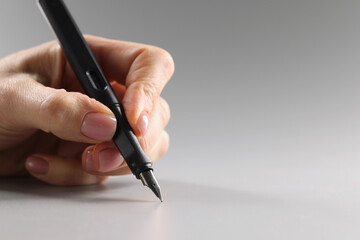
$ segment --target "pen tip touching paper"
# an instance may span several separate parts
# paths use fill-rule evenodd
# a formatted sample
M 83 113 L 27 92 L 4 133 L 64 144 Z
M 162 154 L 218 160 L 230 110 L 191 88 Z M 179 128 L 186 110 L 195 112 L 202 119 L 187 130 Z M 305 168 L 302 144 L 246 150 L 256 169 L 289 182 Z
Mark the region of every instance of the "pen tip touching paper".
M 140 173 L 140 178 L 143 184 L 144 185 L 150 188 L 153 192 L 160 200 L 162 203 L 163 201 L 161 196 L 161 192 L 160 187 L 154 175 L 152 170 L 148 170 Z

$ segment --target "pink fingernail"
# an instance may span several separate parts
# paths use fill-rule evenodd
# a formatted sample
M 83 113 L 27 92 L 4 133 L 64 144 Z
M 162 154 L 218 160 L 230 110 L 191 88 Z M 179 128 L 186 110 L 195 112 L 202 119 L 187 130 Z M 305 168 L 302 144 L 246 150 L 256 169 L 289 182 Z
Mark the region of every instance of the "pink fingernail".
M 140 116 L 138 120 L 137 127 L 141 135 L 141 136 L 145 136 L 146 132 L 147 132 L 149 123 L 149 119 L 148 114 L 144 111 Z
M 49 169 L 49 163 L 45 160 L 39 157 L 31 156 L 26 161 L 25 166 L 27 170 L 35 174 L 44 175 L 48 173 Z
M 85 159 L 85 166 L 86 170 L 90 171 L 91 172 L 97 171 L 97 169 L 93 158 L 92 157 L 93 150 L 91 149 L 87 151 Z
M 115 169 L 119 167 L 124 161 L 124 159 L 123 157 L 118 150 L 119 149 L 113 148 L 107 148 L 109 149 L 102 150 L 99 154 L 99 171 L 104 172 L 110 171 Z
M 113 117 L 107 114 L 99 113 L 88 113 L 84 118 L 81 128 L 81 133 L 87 137 L 102 141 L 106 141 L 111 140 L 115 132 L 116 128 L 116 119 Z

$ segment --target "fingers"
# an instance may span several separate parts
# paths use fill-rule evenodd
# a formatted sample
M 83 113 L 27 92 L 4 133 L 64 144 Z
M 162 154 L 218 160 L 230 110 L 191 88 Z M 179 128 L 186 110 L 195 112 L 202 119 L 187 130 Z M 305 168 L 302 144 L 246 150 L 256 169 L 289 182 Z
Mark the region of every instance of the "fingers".
M 126 115 L 132 127 L 137 135 L 144 135 L 140 117 L 144 117 L 151 116 L 154 104 L 158 99 L 163 88 L 172 75 L 173 73 L 173 63 L 170 55 L 166 51 L 155 49 L 144 50 L 134 61 L 130 69 L 126 80 L 127 90 L 122 101 L 124 106 Z
M 0 116 L 2 124 L 5 124 L 8 129 L 40 129 L 46 132 L 50 132 L 62 139 L 79 142 L 94 143 L 110 140 L 114 134 L 116 129 L 116 120 L 111 111 L 107 107 L 83 94 L 72 92 L 68 92 L 62 89 L 55 89 L 46 87 L 34 80 L 29 75 L 17 75 L 14 78 L 8 79 L 10 86 L 6 92 L 7 98 L 0 98 L 0 109 L 8 114 Z M 31 92 L 27 91 L 31 88 Z
M 4 100 L 0 100 L 0 109 L 9 114 L 0 114 L 0 121 L 5 129 L 40 129 L 46 132 L 50 132 L 63 139 L 71 141 L 90 143 L 97 144 L 89 149 L 83 157 L 83 165 L 92 167 L 94 173 L 100 173 L 123 174 L 129 171 L 125 163 L 118 152 L 114 151 L 114 146 L 105 142 L 111 139 L 115 131 L 116 123 L 112 113 L 109 109 L 100 103 L 82 94 L 53 88 L 63 88 L 74 91 L 79 91 L 79 84 L 75 79 L 74 74 L 65 59 L 57 43 L 52 42 L 19 54 L 20 62 L 16 58 L 12 58 L 14 73 L 23 72 L 27 74 L 13 74 L 17 77 L 9 78 L 7 83 L 1 82 L 5 88 L 1 88 Z M 162 90 L 171 77 L 174 71 L 173 61 L 169 53 L 157 47 L 133 43 L 109 40 L 88 36 L 86 39 L 103 69 L 110 81 L 115 80 L 118 84 L 112 84 L 116 91 L 122 100 L 128 120 L 147 154 L 155 160 L 164 154 L 168 148 L 169 138 L 164 129 L 170 117 L 169 108 L 167 104 L 160 96 Z M 56 157 L 51 157 L 48 162 L 57 162 Z M 91 156 L 92 162 L 84 161 Z
M 170 111 L 169 106 L 165 100 L 160 97 L 155 102 L 148 126 L 146 127 L 148 130 L 138 138 L 142 147 L 152 160 L 155 161 L 165 154 L 169 146 L 169 136 L 165 130 L 164 130 L 170 119 Z M 131 173 L 125 161 L 114 144 L 111 142 L 105 142 L 88 147 L 83 154 L 82 160 L 83 168 L 91 174 L 108 175 L 121 175 Z
M 173 74 L 174 70 L 174 64 L 171 55 L 163 49 L 152 46 L 134 43 L 115 41 L 89 36 L 86 39 L 104 70 L 110 78 L 126 85 L 126 91 L 122 101 L 128 121 L 138 137 L 143 134 L 140 119 L 144 116 L 148 118 L 151 114 L 154 104 L 160 96 L 162 90 Z
M 122 100 L 127 117 L 130 124 L 137 136 L 142 136 L 143 123 L 139 120 L 145 118 L 149 119 L 154 103 L 159 97 L 162 90 L 174 72 L 174 64 L 171 55 L 164 50 L 157 47 L 142 44 L 104 39 L 99 37 L 87 36 L 86 39 L 107 76 L 110 80 L 114 80 L 126 86 L 126 91 Z M 35 80 L 46 85 L 54 88 L 58 88 L 62 87 L 74 91 L 79 91 L 79 84 L 75 77 L 58 44 L 54 41 L 22 52 L 15 56 L 7 58 L 10 63 L 4 65 L 13 65 L 13 70 L 8 70 L 8 72 L 24 72 L 36 76 Z M 24 94 L 29 95 L 29 91 L 23 91 Z M 58 102 L 67 101 L 65 99 Z
M 92 146 L 88 147 L 83 153 L 82 159 L 82 163 L 84 170 L 92 174 L 100 175 L 104 174 L 105 175 L 112 175 L 109 173 L 120 169 L 123 174 L 131 172 L 127 167 L 126 163 L 124 159 L 116 147 L 113 142 L 105 142 Z
M 138 139 L 142 147 L 145 152 L 151 152 L 154 146 L 158 141 L 158 139 L 167 125 L 170 119 L 170 109 L 168 103 L 161 97 L 156 100 L 154 104 L 153 109 L 149 118 L 147 127 L 143 127 L 141 136 Z M 145 121 L 141 117 L 138 122 Z
M 75 158 L 65 158 L 57 156 L 41 154 L 37 154 L 29 157 L 26 161 L 25 165 L 30 174 L 36 178 L 40 180 L 48 183 L 54 185 L 66 186 L 77 185 L 84 185 L 100 183 L 106 180 L 106 176 L 97 176 L 87 173 L 82 169 L 81 164 L 79 160 Z
M 122 175 L 131 173 L 124 159 L 116 147 L 113 142 L 103 142 L 89 147 L 83 152 L 82 161 L 83 168 L 89 173 L 97 175 Z M 150 118 L 150 123 L 148 132 L 143 137 L 139 137 L 139 141 L 145 151 L 154 162 L 164 155 L 168 149 L 169 145 L 169 136 L 164 129 L 168 123 L 170 116 L 170 111 L 168 105 L 164 99 L 159 98 L 154 106 L 154 111 Z
M 112 142 L 107 142 L 88 147 L 84 152 L 82 158 L 82 164 L 84 170 L 91 174 L 103 176 L 110 175 L 122 175 L 131 173 L 124 159 L 116 147 Z M 166 131 L 162 131 L 154 145 L 152 149 L 147 153 L 151 159 L 155 162 L 157 160 L 167 152 L 169 145 L 169 136 Z

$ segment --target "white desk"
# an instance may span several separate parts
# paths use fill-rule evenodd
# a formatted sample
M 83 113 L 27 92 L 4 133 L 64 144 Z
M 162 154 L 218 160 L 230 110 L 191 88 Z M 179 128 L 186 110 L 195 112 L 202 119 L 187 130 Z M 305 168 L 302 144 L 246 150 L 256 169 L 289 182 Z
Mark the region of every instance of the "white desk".
M 353 184 L 360 183 L 360 177 L 355 170 L 343 168 L 329 167 L 321 170 L 315 166 L 277 167 L 262 166 L 257 169 L 249 166 L 229 173 L 239 172 L 238 176 L 228 178 L 226 174 L 220 173 L 209 179 L 208 184 L 198 183 L 195 175 L 187 174 L 185 181 L 178 181 L 174 178 L 161 178 L 161 172 L 166 169 L 159 164 L 158 173 L 165 201 L 161 204 L 147 188 L 141 186 L 140 182 L 135 181 L 132 176 L 112 178 L 103 185 L 80 187 L 53 187 L 30 179 L 0 179 L 0 213 L 1 239 L 154 239 L 275 239 L 358 239 L 360 235 L 358 224 L 360 219 L 360 195 Z M 205 179 L 217 171 L 209 169 L 208 173 L 201 174 Z M 237 186 L 228 186 L 228 182 L 238 179 Z

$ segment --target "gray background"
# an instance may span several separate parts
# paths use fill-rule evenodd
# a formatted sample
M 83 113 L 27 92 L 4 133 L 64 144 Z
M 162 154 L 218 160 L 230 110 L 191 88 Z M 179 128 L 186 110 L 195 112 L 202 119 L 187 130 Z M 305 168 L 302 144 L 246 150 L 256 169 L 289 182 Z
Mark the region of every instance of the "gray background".
M 155 165 L 157 177 L 163 189 L 165 201 L 161 204 L 131 176 L 111 178 L 105 185 L 68 188 L 57 188 L 26 179 L 0 179 L 0 238 L 8 239 L 98 239 L 102 236 L 111 239 L 353 239 L 359 239 L 360 207 L 360 98 L 359 93 L 360 63 L 360 2 L 347 0 L 236 0 L 137 0 L 121 1 L 70 0 L 66 2 L 83 32 L 110 38 L 147 43 L 162 47 L 173 55 L 177 72 L 162 93 L 172 108 L 172 119 L 168 128 L 171 138 L 171 146 L 167 155 Z M 0 57 L 55 38 L 33 0 L 2 0 L 0 4 Z

